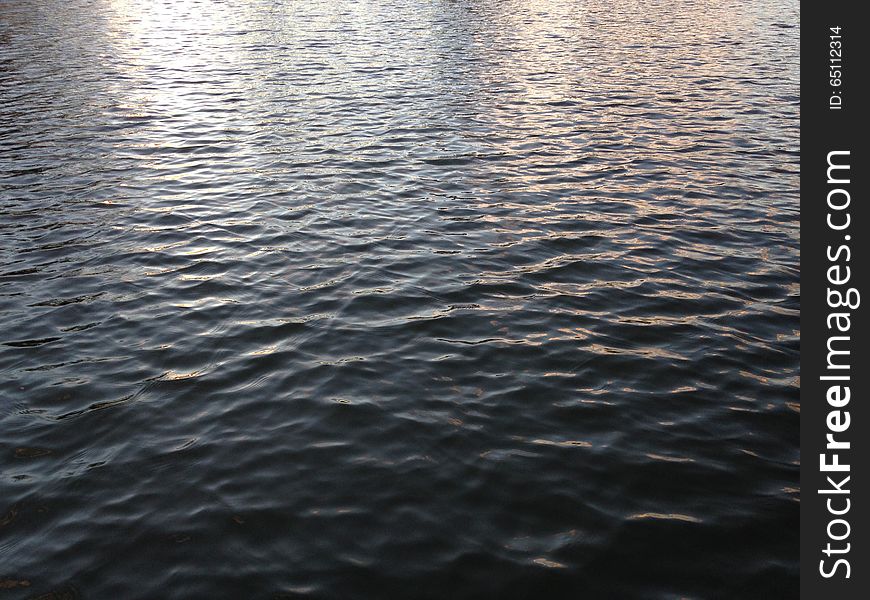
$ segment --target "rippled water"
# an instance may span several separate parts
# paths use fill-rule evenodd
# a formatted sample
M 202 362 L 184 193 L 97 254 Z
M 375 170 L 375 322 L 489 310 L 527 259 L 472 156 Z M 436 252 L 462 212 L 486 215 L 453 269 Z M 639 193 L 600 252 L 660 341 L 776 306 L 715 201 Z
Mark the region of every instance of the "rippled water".
M 0 597 L 105 598 L 796 598 L 799 459 L 798 1 L 315 0 L 303 1 L 0 0 Z

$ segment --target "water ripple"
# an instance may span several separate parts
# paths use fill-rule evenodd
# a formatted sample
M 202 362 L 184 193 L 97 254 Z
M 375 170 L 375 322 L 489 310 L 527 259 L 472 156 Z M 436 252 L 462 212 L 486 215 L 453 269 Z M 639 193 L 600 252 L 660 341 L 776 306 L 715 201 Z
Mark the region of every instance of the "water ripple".
M 0 4 L 0 466 L 0 592 L 17 598 L 562 598 L 793 597 L 797 594 L 799 482 L 799 145 L 798 2 L 765 2 L 415 1 L 40 0 Z

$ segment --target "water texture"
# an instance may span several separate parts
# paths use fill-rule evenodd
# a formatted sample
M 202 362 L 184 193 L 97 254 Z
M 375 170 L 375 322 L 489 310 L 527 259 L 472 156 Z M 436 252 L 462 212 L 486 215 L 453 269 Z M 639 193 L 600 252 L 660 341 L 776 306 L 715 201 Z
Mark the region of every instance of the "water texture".
M 799 410 L 798 1 L 508 0 L 177 0 L 0 0 L 0 599 L 377 598 L 643 598 L 796 598 L 798 580 Z

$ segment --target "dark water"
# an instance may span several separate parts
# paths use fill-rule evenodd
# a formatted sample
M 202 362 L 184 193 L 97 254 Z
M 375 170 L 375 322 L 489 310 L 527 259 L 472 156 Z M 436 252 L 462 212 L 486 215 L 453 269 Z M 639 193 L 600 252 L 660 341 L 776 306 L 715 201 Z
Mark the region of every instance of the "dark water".
M 799 486 L 798 2 L 467 0 L 298 1 L 0 0 L 0 598 L 180 599 L 185 598 L 796 598 Z

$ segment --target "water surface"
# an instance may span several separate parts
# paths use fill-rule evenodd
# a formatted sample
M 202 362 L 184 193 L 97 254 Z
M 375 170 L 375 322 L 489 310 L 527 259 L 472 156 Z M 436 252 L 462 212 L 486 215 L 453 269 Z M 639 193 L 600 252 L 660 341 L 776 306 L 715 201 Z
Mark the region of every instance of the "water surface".
M 0 597 L 128 599 L 249 598 L 793 598 L 797 596 L 799 460 L 798 1 L 470 0 L 256 1 L 0 0 Z

